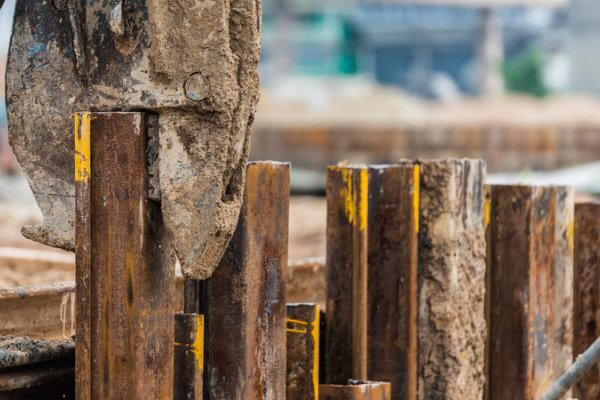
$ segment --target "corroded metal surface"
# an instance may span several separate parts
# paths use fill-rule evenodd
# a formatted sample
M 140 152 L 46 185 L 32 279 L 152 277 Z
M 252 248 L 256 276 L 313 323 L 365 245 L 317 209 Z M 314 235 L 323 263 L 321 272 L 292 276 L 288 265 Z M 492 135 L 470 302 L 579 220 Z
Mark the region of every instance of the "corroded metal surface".
M 287 262 L 289 206 L 289 164 L 266 162 L 248 164 L 244 200 L 237 229 L 215 274 L 202 284 L 200 306 L 206 322 L 205 363 L 205 399 L 211 400 L 232 399 L 257 400 L 277 400 L 285 398 L 286 384 L 286 315 L 285 282 Z
M 400 161 L 401 165 L 420 166 L 419 224 L 418 307 L 418 398 L 442 398 L 450 400 L 478 399 L 483 397 L 484 383 L 484 359 L 486 328 L 484 316 L 485 276 L 485 203 L 483 189 L 486 168 L 484 161 L 467 159 L 448 159 L 425 161 Z
M 490 323 L 489 354 L 489 400 L 496 400 L 517 398 L 531 400 L 540 398 L 571 363 L 572 330 L 573 238 L 573 190 L 563 187 L 493 186 L 491 188 L 491 205 L 488 266 L 490 295 L 489 318 Z
M 391 400 L 391 384 L 384 382 L 363 382 L 351 381 L 345 385 L 320 385 L 320 389 L 319 400 Z
M 44 216 L 44 225 L 24 227 L 24 234 L 29 238 L 54 246 L 72 250 L 75 246 L 75 189 L 73 178 L 72 114 L 82 111 L 128 111 L 143 110 L 156 115 L 150 124 L 156 131 L 150 132 L 152 147 L 148 150 L 153 196 L 160 197 L 165 221 L 185 273 L 197 279 L 209 277 L 216 266 L 235 228 L 241 203 L 249 140 L 258 91 L 257 65 L 260 58 L 261 0 L 234 0 L 214 2 L 174 0 L 141 1 L 121 0 L 86 1 L 17 0 L 14 25 L 7 70 L 7 109 L 11 143 Z
M 79 399 L 120 398 L 173 398 L 173 361 L 174 269 L 175 259 L 166 236 L 158 205 L 148 199 L 145 156 L 146 150 L 145 120 L 142 113 L 82 113 L 77 135 L 80 141 L 90 137 L 89 149 L 80 144 L 78 155 L 93 153 L 91 164 L 76 159 L 76 173 L 78 201 L 83 198 L 82 191 L 87 187 L 88 201 L 84 206 L 78 203 L 77 270 L 76 366 L 77 372 L 77 395 Z M 88 227 L 88 231 L 78 230 L 84 224 Z
M 32 366 L 25 369 L 13 369 L 4 371 L 0 371 L 0 399 L 5 400 L 24 400 L 35 399 L 54 400 L 75 399 L 74 394 L 74 370 L 73 366 L 52 365 L 42 364 Z
M 51 285 L 5 289 L 0 290 L 0 308 L 2 316 L 2 322 L 0 326 L 0 335 L 26 335 L 39 338 L 51 339 L 69 337 L 75 333 L 75 286 L 73 281 Z
M 0 289 L 0 307 L 3 317 L 0 326 L 0 335 L 28 335 L 37 338 L 44 338 L 48 339 L 68 337 L 74 334 L 75 282 L 67 282 L 48 285 Z M 303 259 L 289 262 L 298 273 L 292 271 L 288 273 L 288 281 L 286 285 L 286 292 L 289 300 L 296 302 L 322 299 L 324 305 L 325 294 L 324 259 Z M 184 278 L 180 275 L 175 275 L 175 312 L 184 311 Z M 290 281 L 290 275 L 295 277 Z
M 327 309 L 325 367 L 326 383 L 337 384 L 344 384 L 350 379 L 367 379 L 367 228 L 369 171 L 366 167 L 344 166 L 332 166 L 327 169 L 327 257 L 326 276 L 327 282 L 326 305 Z
M 574 252 L 574 299 L 573 354 L 575 358 L 588 349 L 600 334 L 600 203 L 582 203 L 575 205 Z M 597 364 L 573 389 L 573 397 L 580 399 L 596 399 L 600 397 L 600 365 Z
M 418 166 L 406 165 L 370 168 L 368 228 L 368 378 L 392 383 L 392 399 L 397 400 L 405 400 L 416 399 L 417 391 L 417 252 L 419 221 L 419 177 L 420 171 Z
M 179 313 L 175 315 L 175 339 L 174 344 L 175 348 L 174 357 L 174 400 L 202 400 L 203 396 L 204 341 L 204 316 L 196 314 Z
M 48 361 L 65 360 L 72 359 L 74 354 L 74 343 L 71 339 L 55 340 L 42 340 L 19 336 L 0 336 L 0 369 L 20 366 Z
M 287 345 L 286 400 L 318 400 L 319 376 L 319 351 L 320 329 L 320 310 L 318 304 L 306 303 L 302 304 L 287 304 Z
M 37 398 L 52 399 L 72 399 L 74 387 L 74 361 L 75 345 L 72 339 L 52 340 L 42 340 L 19 336 L 5 336 L 0 338 L 0 399 L 33 399 Z

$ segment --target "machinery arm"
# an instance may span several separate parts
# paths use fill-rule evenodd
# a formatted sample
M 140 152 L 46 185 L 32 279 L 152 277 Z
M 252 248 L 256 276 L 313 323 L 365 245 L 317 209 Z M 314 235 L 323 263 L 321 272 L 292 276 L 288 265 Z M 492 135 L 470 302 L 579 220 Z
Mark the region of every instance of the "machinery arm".
M 204 279 L 210 276 L 217 265 L 236 227 L 242 199 L 251 128 L 258 96 L 258 64 L 260 56 L 261 0 L 228 0 L 209 2 L 198 0 L 156 0 L 149 2 L 125 0 L 96 1 L 90 0 L 44 1 L 17 0 L 7 71 L 7 105 L 10 141 L 44 216 L 44 224 L 23 228 L 24 235 L 39 242 L 67 249 L 74 248 L 73 113 L 81 111 L 146 111 L 151 117 L 149 124 L 150 183 L 152 199 L 160 201 L 165 222 L 184 273 L 190 278 Z

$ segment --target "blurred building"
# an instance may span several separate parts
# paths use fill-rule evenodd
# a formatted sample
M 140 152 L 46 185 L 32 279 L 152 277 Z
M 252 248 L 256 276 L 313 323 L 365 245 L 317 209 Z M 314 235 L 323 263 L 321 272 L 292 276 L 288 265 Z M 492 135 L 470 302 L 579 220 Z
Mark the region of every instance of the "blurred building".
M 572 88 L 577 91 L 585 92 L 600 95 L 600 1 L 596 0 L 571 0 L 569 20 L 570 21 L 571 41 L 570 45 L 571 53 L 571 74 Z
M 565 24 L 565 0 L 403 0 L 379 2 L 364 0 L 329 2 L 323 4 L 308 0 L 265 0 L 263 74 L 265 82 L 278 75 L 291 73 L 308 74 L 361 74 L 369 76 L 381 83 L 396 85 L 412 92 L 430 97 L 443 97 L 443 93 L 461 92 L 471 94 L 500 90 L 504 60 L 515 58 L 534 48 L 544 52 L 549 47 L 556 52 L 556 40 L 548 47 L 548 38 L 555 38 Z

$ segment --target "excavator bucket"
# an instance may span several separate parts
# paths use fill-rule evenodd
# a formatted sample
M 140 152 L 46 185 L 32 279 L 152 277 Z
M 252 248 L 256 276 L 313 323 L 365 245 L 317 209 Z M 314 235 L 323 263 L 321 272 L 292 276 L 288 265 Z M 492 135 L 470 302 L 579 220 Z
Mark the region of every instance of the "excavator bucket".
M 10 142 L 44 216 L 43 225 L 23 227 L 23 234 L 30 239 L 73 251 L 75 210 L 73 114 L 82 111 L 145 111 L 148 116 L 148 163 L 150 198 L 160 201 L 164 219 L 185 275 L 194 279 L 207 279 L 216 267 L 236 226 L 242 199 L 251 128 L 258 96 L 257 67 L 260 55 L 261 0 L 152 0 L 53 0 L 39 1 L 17 0 L 7 71 L 7 106 Z

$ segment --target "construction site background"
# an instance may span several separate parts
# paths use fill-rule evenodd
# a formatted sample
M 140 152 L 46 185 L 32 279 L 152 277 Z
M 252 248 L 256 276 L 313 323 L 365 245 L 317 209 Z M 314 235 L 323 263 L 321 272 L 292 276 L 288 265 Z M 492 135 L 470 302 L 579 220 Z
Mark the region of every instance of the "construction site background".
M 322 2 L 293 0 L 264 1 L 263 58 L 260 67 L 262 91 L 253 137 L 252 156 L 254 160 L 272 159 L 292 162 L 292 193 L 305 195 L 291 198 L 290 259 L 325 255 L 325 199 L 306 196 L 324 194 L 325 166 L 343 160 L 361 163 L 390 163 L 402 158 L 474 157 L 486 160 L 493 181 L 516 182 L 572 183 L 582 196 L 600 193 L 600 165 L 593 163 L 600 157 L 600 60 L 596 56 L 600 49 L 600 4 L 595 0 L 554 0 L 520 1 L 434 0 L 388 1 L 381 5 L 373 1 Z M 4 74 L 14 0 L 7 0 L 0 14 L 0 222 L 0 247 L 23 248 L 57 252 L 21 238 L 19 227 L 42 218 L 8 144 L 4 97 Z M 39 276 L 10 265 L 0 265 L 0 287 L 73 279 L 73 271 L 68 268 Z

